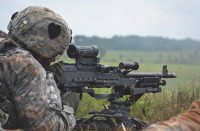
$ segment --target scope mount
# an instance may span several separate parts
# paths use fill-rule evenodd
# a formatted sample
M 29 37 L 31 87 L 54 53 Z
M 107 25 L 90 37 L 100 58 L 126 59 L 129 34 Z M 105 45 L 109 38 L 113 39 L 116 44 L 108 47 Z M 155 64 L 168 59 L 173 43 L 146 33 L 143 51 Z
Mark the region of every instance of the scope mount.
M 100 58 L 96 57 L 91 58 L 83 57 L 78 57 L 80 58 L 76 58 L 76 63 L 79 64 L 96 64 L 100 62 Z

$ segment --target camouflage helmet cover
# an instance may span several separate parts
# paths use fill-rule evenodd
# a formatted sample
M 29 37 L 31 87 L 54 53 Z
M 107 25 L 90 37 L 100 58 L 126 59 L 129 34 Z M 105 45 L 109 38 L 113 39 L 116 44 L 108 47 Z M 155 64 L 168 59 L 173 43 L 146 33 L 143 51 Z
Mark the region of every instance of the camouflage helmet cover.
M 62 18 L 62 17 L 53 11 L 45 7 L 35 6 L 30 6 L 15 15 L 11 20 L 8 26 L 9 33 L 10 37 L 16 40 L 28 49 L 46 58 L 50 58 L 63 53 L 64 49 L 67 47 L 71 40 L 71 31 L 67 24 Z

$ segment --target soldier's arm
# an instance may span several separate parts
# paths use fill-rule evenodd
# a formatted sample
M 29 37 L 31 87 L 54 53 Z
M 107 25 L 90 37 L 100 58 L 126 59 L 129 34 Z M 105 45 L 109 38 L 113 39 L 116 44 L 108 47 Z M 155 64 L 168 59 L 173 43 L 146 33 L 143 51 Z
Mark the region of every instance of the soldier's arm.
M 81 99 L 81 98 L 80 94 L 73 92 L 63 92 L 61 93 L 62 103 L 65 105 L 72 107 L 74 110 L 74 112 L 76 112 L 78 108 L 78 105 Z M 59 83 L 61 75 L 62 75 L 62 67 L 64 63 L 62 61 L 57 63 L 56 63 L 47 67 L 45 67 L 46 70 L 54 73 L 54 78 L 57 84 L 58 83 Z
M 153 124 L 144 130 L 147 131 L 183 131 L 181 130 L 188 131 L 199 131 L 200 129 L 200 99 L 199 99 L 195 101 L 194 101 L 189 109 L 184 114 L 174 117 L 167 121 L 158 123 L 157 124 Z
M 12 93 L 13 102 L 14 102 L 18 116 L 20 128 L 27 130 L 64 130 L 65 126 L 66 126 L 63 119 L 60 114 L 61 110 L 61 99 L 58 92 L 56 92 L 55 88 L 51 86 L 47 80 L 45 71 L 39 63 L 28 53 L 17 53 L 9 56 L 8 61 L 4 61 L 3 70 L 9 70 L 14 73 L 13 75 L 9 74 L 6 74 L 7 80 Z M 3 72 L 10 73 L 5 71 Z

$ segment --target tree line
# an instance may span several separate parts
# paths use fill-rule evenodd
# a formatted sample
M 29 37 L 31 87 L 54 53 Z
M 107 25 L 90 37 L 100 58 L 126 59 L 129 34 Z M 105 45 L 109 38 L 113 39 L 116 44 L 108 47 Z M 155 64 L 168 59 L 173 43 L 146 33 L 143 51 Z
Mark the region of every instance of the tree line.
M 191 51 L 199 51 L 200 49 L 200 41 L 189 39 L 185 39 L 179 40 L 166 38 L 160 37 L 143 37 L 134 35 L 126 36 L 114 36 L 111 38 L 104 38 L 96 36 L 89 37 L 87 36 L 82 35 L 78 35 L 73 38 L 73 42 L 77 45 L 96 45 L 100 48 L 102 48 L 106 50 L 124 50 L 129 51 L 127 50 L 136 51 Z

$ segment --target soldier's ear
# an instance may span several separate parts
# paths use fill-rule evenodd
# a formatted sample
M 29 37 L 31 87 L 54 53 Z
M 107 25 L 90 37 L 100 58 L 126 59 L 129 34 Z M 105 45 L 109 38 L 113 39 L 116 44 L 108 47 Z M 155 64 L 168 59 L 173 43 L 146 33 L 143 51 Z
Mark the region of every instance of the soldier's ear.
M 19 12 L 16 12 L 11 16 L 11 20 L 15 19 L 14 18 L 18 13 Z

